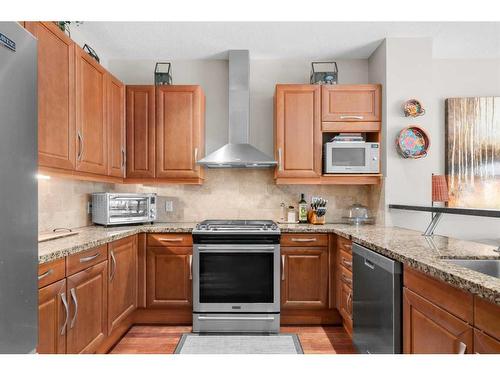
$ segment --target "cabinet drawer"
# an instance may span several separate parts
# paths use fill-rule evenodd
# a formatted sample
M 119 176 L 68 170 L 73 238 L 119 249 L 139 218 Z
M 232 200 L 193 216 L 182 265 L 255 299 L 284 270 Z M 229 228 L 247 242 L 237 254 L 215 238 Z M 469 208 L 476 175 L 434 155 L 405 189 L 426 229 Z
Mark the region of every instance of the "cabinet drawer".
M 177 246 L 192 246 L 192 238 L 191 234 L 186 234 L 181 233 L 177 234 L 148 234 L 147 239 L 147 246 L 152 247 Z
M 474 299 L 474 326 L 485 332 L 496 339 L 500 341 L 500 306 L 491 303 L 479 297 L 475 296 Z
M 473 319 L 473 295 L 454 287 L 444 282 L 428 276 L 409 267 L 404 267 L 404 286 L 433 303 L 467 322 L 472 323 Z
M 346 251 L 348 253 L 352 253 L 352 241 L 343 237 L 339 236 L 337 236 L 337 249 Z
M 352 288 L 352 272 L 346 268 L 342 266 L 340 268 L 340 280 L 341 284 L 344 284 L 350 288 Z
M 39 265 L 38 272 L 38 287 L 41 288 L 64 278 L 66 274 L 65 271 L 65 257 L 57 260 Z
M 66 268 L 66 273 L 68 276 L 76 273 L 89 267 L 99 263 L 103 261 L 107 260 L 108 256 L 107 251 L 107 244 L 98 247 L 87 250 L 67 257 Z
M 328 245 L 328 234 L 306 234 L 286 234 L 282 235 L 281 240 L 281 246 L 292 246 L 297 247 L 301 246 L 316 247 L 323 247 Z
M 339 254 L 340 260 L 340 262 L 339 260 L 340 265 L 344 267 L 352 272 L 352 253 L 342 250 L 340 250 Z

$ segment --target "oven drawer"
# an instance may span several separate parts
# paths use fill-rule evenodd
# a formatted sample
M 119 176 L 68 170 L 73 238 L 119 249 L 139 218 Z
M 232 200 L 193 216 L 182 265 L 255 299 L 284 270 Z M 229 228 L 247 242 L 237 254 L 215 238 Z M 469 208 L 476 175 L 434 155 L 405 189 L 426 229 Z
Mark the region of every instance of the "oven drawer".
M 292 246 L 297 247 L 301 246 L 316 247 L 323 247 L 328 245 L 328 234 L 316 234 L 312 233 L 310 234 L 285 234 L 281 236 L 281 246 Z
M 280 313 L 272 314 L 203 314 L 193 313 L 193 332 L 232 332 L 245 333 L 256 332 L 279 333 L 280 325 Z
M 193 243 L 191 234 L 179 233 L 171 233 L 167 234 L 148 234 L 147 239 L 147 247 L 155 247 L 176 246 L 192 246 Z

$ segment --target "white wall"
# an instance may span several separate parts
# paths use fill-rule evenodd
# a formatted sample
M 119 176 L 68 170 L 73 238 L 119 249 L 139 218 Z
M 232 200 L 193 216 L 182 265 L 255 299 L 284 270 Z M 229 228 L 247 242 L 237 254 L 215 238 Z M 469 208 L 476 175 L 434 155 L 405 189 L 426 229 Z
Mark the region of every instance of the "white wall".
M 86 44 L 93 48 L 99 57 L 101 65 L 107 69 L 109 68 L 109 53 L 106 48 L 103 47 L 96 38 L 92 37 L 89 38 L 83 30 L 81 26 L 77 26 L 77 25 L 73 23 L 69 26 L 71 34 L 71 39 L 75 42 L 82 48 Z
M 263 151 L 272 155 L 274 146 L 273 131 L 273 98 L 276 83 L 309 83 L 310 60 L 252 60 L 250 66 L 250 142 Z M 204 89 L 206 96 L 206 149 L 208 153 L 213 151 L 227 143 L 228 135 L 228 60 L 179 60 L 172 62 L 173 84 L 200 84 Z M 109 60 L 109 70 L 126 84 L 152 84 L 155 61 L 147 60 Z M 368 61 L 363 59 L 357 60 L 337 60 L 339 68 L 339 83 L 366 83 L 368 79 Z

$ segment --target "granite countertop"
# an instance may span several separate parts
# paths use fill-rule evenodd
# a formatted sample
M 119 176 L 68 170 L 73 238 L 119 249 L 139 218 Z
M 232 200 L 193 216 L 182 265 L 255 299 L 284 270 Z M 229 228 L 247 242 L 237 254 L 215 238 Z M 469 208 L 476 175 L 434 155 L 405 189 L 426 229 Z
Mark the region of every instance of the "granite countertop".
M 306 224 L 279 224 L 282 233 L 297 233 L 301 232 L 322 233 L 334 233 L 354 241 L 379 253 L 448 283 L 500 305 L 500 279 L 480 273 L 446 262 L 445 258 L 492 259 L 500 259 L 499 254 L 495 252 L 495 246 L 441 236 L 436 235 L 431 238 L 423 237 L 420 232 L 396 227 L 386 227 L 374 225 L 354 226 L 343 224 L 312 225 Z M 44 263 L 125 237 L 139 233 L 190 233 L 194 227 L 196 223 L 157 223 L 152 225 L 132 226 L 108 228 L 93 226 L 78 229 L 79 234 L 68 237 L 39 243 L 39 264 Z

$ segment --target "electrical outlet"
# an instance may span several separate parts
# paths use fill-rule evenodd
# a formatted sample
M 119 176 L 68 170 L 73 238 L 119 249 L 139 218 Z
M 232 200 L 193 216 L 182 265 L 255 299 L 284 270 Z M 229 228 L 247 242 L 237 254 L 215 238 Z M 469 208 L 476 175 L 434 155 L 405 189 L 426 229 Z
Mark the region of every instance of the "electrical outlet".
M 172 200 L 168 200 L 166 201 L 165 202 L 165 211 L 168 212 L 173 212 L 173 202 Z

